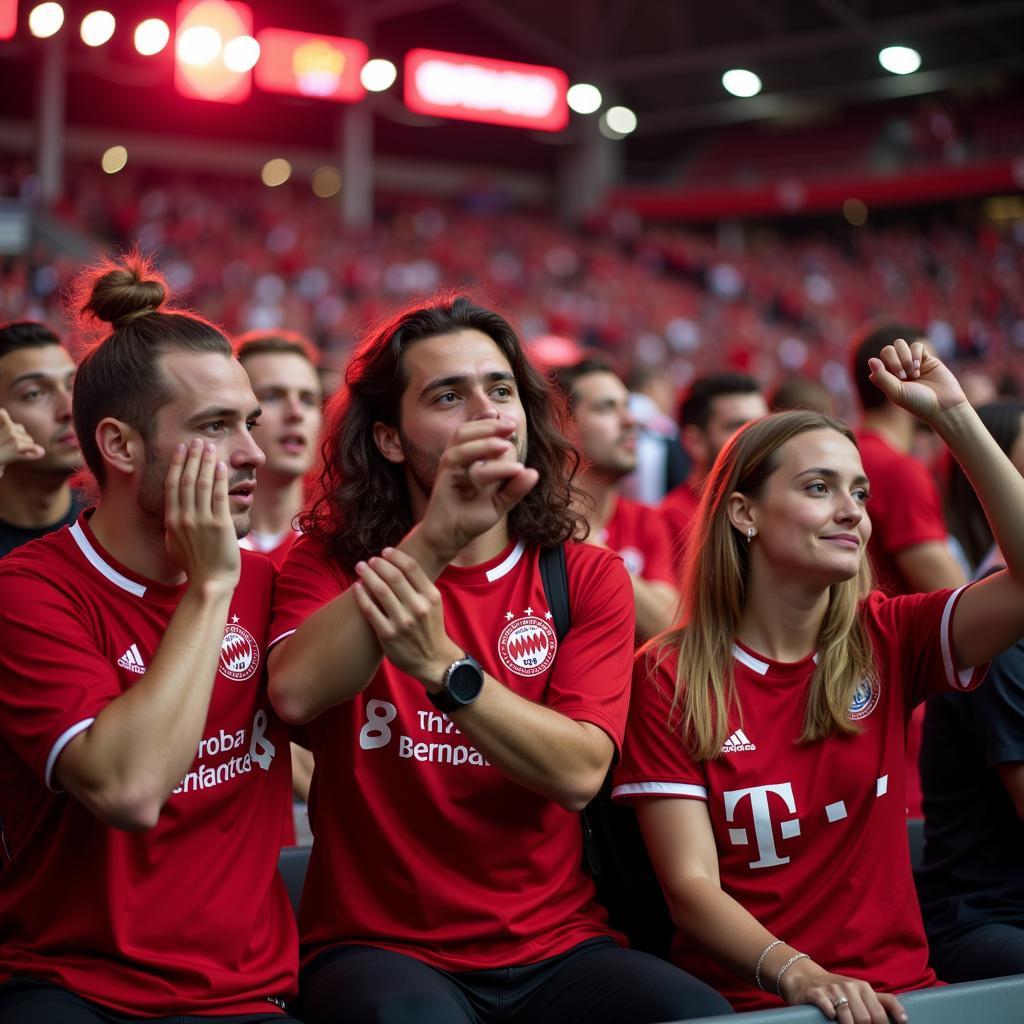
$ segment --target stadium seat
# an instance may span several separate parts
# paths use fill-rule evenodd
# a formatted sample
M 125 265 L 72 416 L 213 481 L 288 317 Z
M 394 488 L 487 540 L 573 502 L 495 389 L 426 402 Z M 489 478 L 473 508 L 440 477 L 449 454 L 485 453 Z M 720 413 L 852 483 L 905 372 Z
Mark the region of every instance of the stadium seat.
M 284 882 L 294 911 L 297 913 L 301 896 L 311 848 L 307 846 L 283 847 L 279 856 L 279 871 Z
M 959 1024 L 971 1020 L 982 1021 L 986 1024 L 1019 1024 L 1024 1017 L 1024 974 L 1011 977 L 939 987 L 904 994 L 899 997 L 913 1024 Z M 814 1007 L 800 1006 L 740 1014 L 743 1024 L 820 1024 L 824 1019 L 821 1011 Z M 713 1021 L 721 1021 L 723 1017 L 707 1017 L 691 1020 L 688 1024 L 709 1024 Z

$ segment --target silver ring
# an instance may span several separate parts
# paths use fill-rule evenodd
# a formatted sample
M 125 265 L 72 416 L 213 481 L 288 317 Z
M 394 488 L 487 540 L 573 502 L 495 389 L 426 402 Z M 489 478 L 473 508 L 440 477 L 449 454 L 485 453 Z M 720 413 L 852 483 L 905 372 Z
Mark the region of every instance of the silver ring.
M 837 1011 L 839 1007 L 849 1004 L 849 1000 L 846 996 L 841 996 L 833 1001 L 833 1006 Z

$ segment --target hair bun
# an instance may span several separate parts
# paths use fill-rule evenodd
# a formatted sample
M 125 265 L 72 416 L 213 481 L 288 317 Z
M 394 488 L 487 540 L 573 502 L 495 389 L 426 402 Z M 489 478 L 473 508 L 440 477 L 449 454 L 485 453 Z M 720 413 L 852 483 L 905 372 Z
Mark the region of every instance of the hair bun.
M 83 311 L 91 312 L 98 320 L 111 324 L 115 329 L 123 326 L 137 318 L 159 310 L 166 300 L 167 292 L 164 282 L 152 269 L 147 260 L 134 256 L 126 258 L 123 264 L 108 270 L 96 279 Z

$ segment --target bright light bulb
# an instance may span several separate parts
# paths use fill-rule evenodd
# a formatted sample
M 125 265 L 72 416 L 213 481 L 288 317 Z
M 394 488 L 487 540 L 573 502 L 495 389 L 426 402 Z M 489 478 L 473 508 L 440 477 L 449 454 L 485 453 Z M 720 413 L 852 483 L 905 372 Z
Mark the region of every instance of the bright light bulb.
M 229 70 L 240 73 L 246 72 L 252 69 L 258 61 L 260 56 L 260 46 L 256 39 L 250 36 L 239 36 L 227 42 L 224 47 L 223 55 L 224 63 Z
M 723 86 L 730 94 L 742 98 L 752 97 L 760 93 L 762 86 L 761 79 L 753 72 L 743 69 L 732 69 L 723 73 L 721 81 Z
M 878 55 L 879 62 L 884 69 L 892 73 L 902 75 L 913 73 L 921 67 L 921 56 L 915 49 L 903 46 L 890 46 L 882 49 Z
M 38 38 L 49 38 L 58 32 L 64 23 L 64 11 L 59 3 L 49 2 L 38 5 L 32 9 L 29 15 L 28 23 L 31 34 Z
M 127 162 L 128 155 L 127 150 L 124 146 L 119 145 L 108 148 L 101 157 L 101 166 L 103 171 L 109 174 L 115 174 L 124 168 Z
M 149 56 L 154 55 L 162 51 L 168 43 L 170 38 L 170 29 L 167 23 L 157 18 L 151 18 L 143 21 L 136 27 L 134 35 L 134 44 L 137 51 L 140 55 Z
M 566 98 L 568 105 L 574 112 L 585 115 L 595 113 L 600 107 L 603 99 L 600 90 L 591 84 L 583 83 L 578 83 L 571 86 L 567 91 Z
M 222 36 L 214 28 L 207 26 L 194 26 L 182 32 L 177 41 L 177 56 L 183 63 L 195 66 L 202 66 L 212 63 L 220 54 L 223 44 Z
M 285 183 L 290 178 L 292 171 L 290 163 L 282 158 L 273 158 L 265 163 L 261 172 L 261 180 L 267 187 L 275 187 Z
M 635 113 L 629 108 L 622 106 L 613 106 L 606 111 L 605 116 L 606 123 L 612 131 L 624 136 L 633 132 L 637 126 L 637 118 Z
M 110 12 L 103 10 L 97 10 L 86 15 L 81 22 L 80 33 L 83 42 L 90 47 L 97 47 L 106 43 L 113 36 L 116 25 L 115 18 Z
M 381 92 L 387 90 L 395 82 L 397 75 L 397 68 L 390 60 L 376 58 L 368 61 L 363 67 L 360 73 L 360 81 L 365 89 L 372 92 Z

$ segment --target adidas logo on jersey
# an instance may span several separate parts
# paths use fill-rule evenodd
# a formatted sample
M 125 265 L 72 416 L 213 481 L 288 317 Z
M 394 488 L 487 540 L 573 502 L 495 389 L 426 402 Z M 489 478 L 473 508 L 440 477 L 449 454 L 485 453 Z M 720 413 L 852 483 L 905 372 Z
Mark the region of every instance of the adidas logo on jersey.
M 741 728 L 732 734 L 725 742 L 722 749 L 723 754 L 747 751 L 756 751 L 756 745 L 749 741 L 749 740 Z
M 139 675 L 146 673 L 146 667 L 137 646 L 133 643 L 118 660 L 117 665 Z

